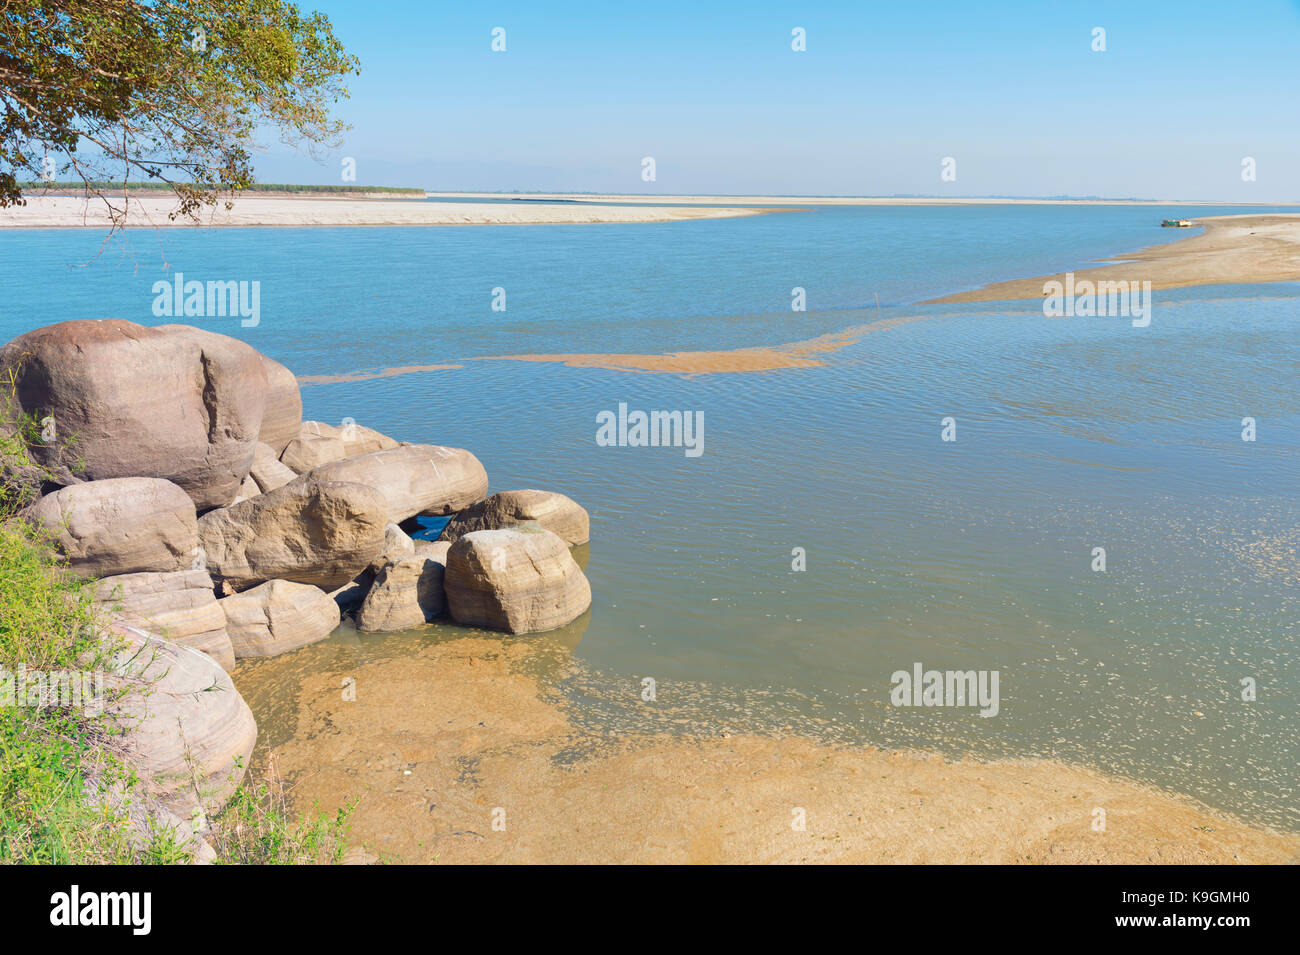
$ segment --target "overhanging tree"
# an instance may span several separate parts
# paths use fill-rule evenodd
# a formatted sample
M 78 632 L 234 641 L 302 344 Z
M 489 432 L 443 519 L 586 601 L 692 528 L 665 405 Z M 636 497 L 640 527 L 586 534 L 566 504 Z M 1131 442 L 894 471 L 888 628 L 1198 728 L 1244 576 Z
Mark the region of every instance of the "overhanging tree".
M 260 131 L 275 130 L 283 141 L 314 149 L 335 146 L 346 125 L 331 116 L 331 105 L 348 95 L 344 79 L 358 70 L 358 61 L 346 53 L 323 13 L 305 14 L 284 0 L 0 0 L 0 208 L 23 203 L 23 181 L 71 176 L 108 203 L 115 227 L 125 223 L 126 202 L 117 203 L 101 188 L 104 181 L 119 183 L 125 196 L 128 182 L 142 178 L 169 184 L 179 197 L 175 215 L 193 216 L 225 194 L 253 184 L 251 153 Z

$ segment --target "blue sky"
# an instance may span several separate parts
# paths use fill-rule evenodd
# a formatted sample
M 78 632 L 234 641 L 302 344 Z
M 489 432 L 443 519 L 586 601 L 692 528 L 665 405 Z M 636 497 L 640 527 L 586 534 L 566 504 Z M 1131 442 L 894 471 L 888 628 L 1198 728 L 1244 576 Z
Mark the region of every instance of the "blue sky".
M 884 195 L 1086 195 L 1274 202 L 1300 200 L 1300 1 L 1254 0 L 1249 3 L 1129 2 L 711 3 L 533 3 L 323 2 L 316 3 L 363 66 L 338 114 L 353 124 L 342 147 L 321 161 L 275 146 L 257 160 L 262 181 L 339 182 L 342 156 L 356 159 L 358 182 L 449 190 L 485 190 Z M 791 30 L 806 29 L 807 52 L 791 51 Z M 493 27 L 506 29 L 506 52 L 491 51 Z M 941 160 L 956 159 L 956 182 L 941 181 Z M 656 181 L 641 180 L 641 159 L 655 158 Z M 1255 159 L 1257 180 L 1242 181 L 1242 158 Z M 1106 52 L 1092 51 L 1095 27 L 1105 28 Z

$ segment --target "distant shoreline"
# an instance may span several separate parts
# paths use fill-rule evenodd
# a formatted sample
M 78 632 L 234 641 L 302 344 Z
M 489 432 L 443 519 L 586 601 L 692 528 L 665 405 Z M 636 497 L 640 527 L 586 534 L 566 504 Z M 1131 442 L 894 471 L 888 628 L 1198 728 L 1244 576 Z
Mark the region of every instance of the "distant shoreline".
M 1207 200 L 1170 200 L 1148 199 L 969 197 L 902 196 L 888 197 L 790 196 L 610 194 L 549 193 L 425 192 L 427 199 L 475 199 L 612 204 L 666 203 L 676 205 L 783 205 L 908 206 L 969 205 L 1081 205 L 1257 207 L 1300 206 L 1300 202 L 1278 202 L 1250 203 Z
M 168 218 L 178 203 L 173 195 L 131 195 L 128 205 L 127 227 L 189 228 L 238 227 L 533 225 L 648 223 L 764 215 L 761 209 L 728 207 L 635 206 L 587 204 L 430 202 L 423 199 L 239 196 L 230 211 L 221 206 L 203 208 L 197 220 Z M 79 228 L 108 228 L 112 223 L 103 199 L 79 197 L 28 196 L 26 205 L 0 210 L 0 229 Z

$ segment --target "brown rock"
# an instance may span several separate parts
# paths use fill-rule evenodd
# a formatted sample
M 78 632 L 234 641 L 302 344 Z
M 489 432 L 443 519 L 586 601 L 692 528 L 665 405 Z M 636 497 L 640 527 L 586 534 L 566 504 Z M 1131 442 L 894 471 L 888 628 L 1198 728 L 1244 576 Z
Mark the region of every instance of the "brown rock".
M 32 521 L 48 530 L 74 570 L 94 578 L 149 571 L 166 572 L 189 568 L 199 553 L 194 503 L 180 487 L 161 478 L 133 477 L 100 480 L 64 487 L 39 499 L 26 513 Z
M 377 450 L 386 450 L 399 447 L 399 442 L 373 429 L 357 424 L 349 419 L 345 419 L 345 423 L 339 426 L 334 426 L 318 421 L 307 421 L 303 423 L 303 432 L 340 439 L 344 444 L 344 456 L 348 457 Z
M 256 741 L 257 730 L 251 711 L 225 672 L 210 656 L 193 649 L 168 642 L 131 626 L 113 626 L 109 630 L 127 638 L 125 648 L 115 655 L 108 683 L 127 692 L 113 699 L 106 711 L 125 732 L 121 738 L 124 752 L 154 795 L 171 811 L 187 818 L 200 805 L 208 816 L 220 809 L 239 784 Z
M 272 446 L 259 441 L 255 447 L 254 456 L 249 475 L 263 493 L 283 486 L 296 478 L 297 473 L 279 460 L 279 455 Z
M 325 639 L 337 628 L 341 619 L 339 605 L 319 587 L 282 580 L 273 580 L 249 590 L 217 601 L 226 618 L 226 625 L 236 658 L 274 656 Z
M 33 458 L 55 473 L 57 483 L 142 476 L 168 479 L 184 489 L 200 510 L 230 502 L 247 472 L 265 404 L 266 376 L 256 351 L 236 340 L 184 326 L 149 328 L 121 320 L 63 322 L 27 333 L 0 349 L 0 373 L 13 373 L 21 409 L 53 420 L 57 439 L 33 449 Z
M 206 513 L 198 522 L 198 532 L 208 568 L 217 582 L 238 590 L 275 578 L 313 585 L 329 590 L 341 587 L 360 573 L 383 548 L 387 506 L 383 495 L 373 488 L 353 483 L 322 481 L 308 475 L 245 502 Z
M 345 445 L 341 439 L 330 436 L 304 432 L 290 440 L 280 457 L 281 463 L 300 475 L 308 472 L 325 463 L 342 459 L 345 455 Z
M 266 407 L 259 433 L 259 441 L 271 447 L 278 457 L 292 439 L 300 433 L 302 408 L 301 394 L 295 375 L 282 364 L 262 355 L 261 357 L 267 377 L 268 385 Z
M 555 492 L 528 489 L 500 492 L 468 507 L 457 514 L 446 526 L 438 539 L 453 542 L 468 533 L 479 530 L 498 529 L 533 522 L 562 538 L 570 546 L 585 544 L 589 539 L 589 517 L 587 511 L 567 496 Z
M 154 634 L 165 640 L 202 651 L 213 657 L 226 671 L 234 667 L 234 653 L 226 628 L 226 619 L 214 594 L 212 581 L 206 570 L 187 570 L 167 573 L 134 573 L 103 578 L 95 584 L 95 604 L 122 622 Z
M 413 444 L 357 455 L 321 465 L 309 473 L 320 480 L 347 481 L 369 485 L 382 491 L 388 503 L 388 522 L 399 523 L 416 515 L 444 515 L 454 513 L 481 499 L 487 488 L 488 480 L 485 470 L 476 457 L 466 450 Z
M 452 543 L 448 552 L 444 585 L 451 615 L 458 623 L 513 633 L 539 632 L 559 628 L 579 617 L 591 605 L 590 585 L 562 539 L 536 525 L 522 525 L 515 528 L 471 532 Z
M 421 554 L 401 558 L 388 564 L 379 571 L 356 616 L 357 629 L 367 632 L 382 632 L 409 629 L 419 626 L 446 612 L 447 605 L 443 587 L 444 581 L 446 554 L 449 544 L 429 544 Z

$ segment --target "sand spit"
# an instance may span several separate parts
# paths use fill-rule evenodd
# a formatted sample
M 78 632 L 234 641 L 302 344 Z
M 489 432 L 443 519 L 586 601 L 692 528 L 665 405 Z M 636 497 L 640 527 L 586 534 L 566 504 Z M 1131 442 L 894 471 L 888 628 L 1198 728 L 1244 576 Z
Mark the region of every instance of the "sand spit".
M 1149 247 L 1136 252 L 1117 255 L 1103 261 L 1125 261 L 1074 271 L 1074 280 L 1150 282 L 1153 290 L 1224 284 L 1300 281 L 1300 214 L 1216 216 L 1197 220 L 1205 232 L 1176 242 Z M 1064 281 L 1064 273 L 1013 280 L 930 300 L 926 304 L 1042 298 L 1046 281 Z
M 331 375 L 308 375 L 296 377 L 299 384 L 328 384 L 363 381 L 440 370 L 451 370 L 462 368 L 461 364 L 445 363 L 438 364 L 401 366 L 370 372 L 360 372 Z
M 411 863 L 1158 863 L 1285 863 L 1300 860 L 1300 836 L 1256 829 L 1130 782 L 1047 761 L 948 762 L 936 756 L 822 744 L 801 736 L 686 739 L 656 731 L 638 739 L 580 729 L 525 671 L 531 651 L 525 643 L 470 637 L 423 645 L 398 659 L 333 665 L 303 677 L 289 723 L 293 738 L 274 751 L 296 807 L 331 811 L 355 797 L 354 840 L 384 860 Z M 282 681 L 294 663 L 273 660 L 235 673 L 235 684 Z M 356 700 L 348 702 L 338 690 L 346 676 L 355 679 Z M 1098 807 L 1106 811 L 1104 832 L 1092 828 Z M 807 829 L 792 827 L 802 810 Z
M 911 322 L 926 320 L 932 316 L 907 316 L 880 320 L 809 339 L 784 344 L 713 351 L 688 351 L 660 354 L 612 353 L 530 354 L 457 359 L 456 363 L 404 366 L 371 371 L 298 377 L 300 384 L 325 384 L 359 381 L 432 371 L 457 369 L 470 361 L 518 361 L 562 364 L 569 367 L 597 368 L 638 373 L 697 375 L 725 373 L 759 372 L 824 366 L 826 362 L 821 357 L 853 344 L 866 335 L 892 329 Z
M 236 200 L 232 210 L 208 209 L 201 213 L 198 225 L 214 227 L 263 226 L 301 227 L 310 226 L 414 226 L 587 224 L 662 222 L 760 215 L 763 211 L 751 208 L 655 207 L 606 206 L 586 204 L 550 205 L 539 203 L 442 203 L 419 200 L 393 200 L 338 198 L 274 198 L 247 195 Z M 68 197 L 29 197 L 25 206 L 0 210 L 0 228 L 108 227 L 111 221 L 103 200 Z M 142 195 L 130 199 L 127 224 L 131 227 L 196 227 L 191 220 L 167 218 L 177 205 L 173 196 Z

